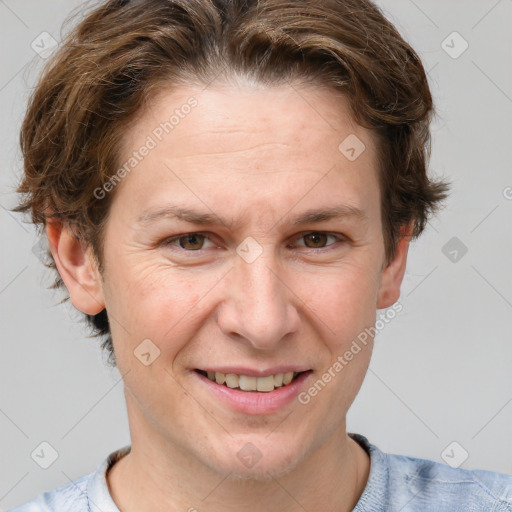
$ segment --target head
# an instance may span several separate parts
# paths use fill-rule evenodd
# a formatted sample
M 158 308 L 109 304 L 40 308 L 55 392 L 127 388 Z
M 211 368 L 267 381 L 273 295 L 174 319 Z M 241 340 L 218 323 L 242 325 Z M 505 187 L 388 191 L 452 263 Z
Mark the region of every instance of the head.
M 376 310 L 392 306 L 399 298 L 409 240 L 420 235 L 429 217 L 446 195 L 447 184 L 427 177 L 432 100 L 421 60 L 379 10 L 367 0 L 284 1 L 156 0 L 126 2 L 109 0 L 94 9 L 68 36 L 49 63 L 31 99 L 20 136 L 26 169 L 19 190 L 25 196 L 17 211 L 29 211 L 48 236 L 56 287 L 65 287 L 74 306 L 83 313 L 124 377 L 131 427 L 153 432 L 153 440 L 174 440 L 211 467 L 233 470 L 233 455 L 250 442 L 265 455 L 259 469 L 238 467 L 239 474 L 285 470 L 315 450 L 340 425 L 363 381 L 371 355 L 371 338 L 314 400 L 294 404 L 294 413 L 272 437 L 267 433 L 285 418 L 282 407 L 265 415 L 236 411 L 222 403 L 202 404 L 194 400 L 208 384 L 198 372 L 238 367 L 248 372 L 276 369 L 307 371 L 310 385 L 323 376 L 359 335 L 375 323 Z

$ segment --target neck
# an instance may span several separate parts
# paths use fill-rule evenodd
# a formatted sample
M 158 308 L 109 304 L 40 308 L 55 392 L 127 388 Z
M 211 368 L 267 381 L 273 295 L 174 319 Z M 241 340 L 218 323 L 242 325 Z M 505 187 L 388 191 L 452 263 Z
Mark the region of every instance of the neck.
M 213 471 L 183 452 L 179 447 L 160 443 L 146 437 L 136 438 L 132 433 L 132 448 L 129 454 L 116 463 L 108 474 L 107 479 L 113 500 L 122 512 L 155 512 L 163 509 L 188 511 L 203 510 L 210 512 L 234 512 L 244 508 L 256 512 L 295 512 L 307 510 L 335 510 L 341 512 L 353 510 L 368 480 L 370 460 L 363 448 L 347 436 L 344 428 L 336 431 L 320 446 L 306 457 L 291 471 L 281 477 L 271 477 L 266 481 L 246 479 L 241 480 Z

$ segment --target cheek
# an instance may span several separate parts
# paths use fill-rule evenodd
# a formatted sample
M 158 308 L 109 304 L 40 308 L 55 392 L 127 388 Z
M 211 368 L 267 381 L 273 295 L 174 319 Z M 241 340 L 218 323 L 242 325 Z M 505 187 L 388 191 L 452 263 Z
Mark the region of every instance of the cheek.
M 201 308 L 197 306 L 210 289 L 214 287 L 217 281 L 216 277 L 205 273 L 193 275 L 165 265 L 146 265 L 119 265 L 109 276 L 109 296 L 107 300 L 107 309 L 110 315 L 115 318 L 112 327 L 113 339 L 117 341 L 116 351 L 131 352 L 144 339 L 151 339 L 162 352 L 177 353 L 180 349 L 180 339 L 184 345 L 200 323 Z M 172 344 L 166 342 L 172 339 Z
M 378 273 L 370 266 L 346 263 L 334 270 L 319 272 L 303 273 L 297 281 L 298 295 L 303 298 L 306 305 L 305 313 L 316 319 L 316 325 L 320 319 L 325 327 L 328 339 L 335 339 L 342 343 L 350 336 L 372 323 L 375 318 L 378 287 Z
M 317 378 L 328 381 L 325 401 L 318 401 L 318 407 L 332 407 L 338 410 L 347 410 L 360 389 L 370 361 L 373 347 L 372 329 L 375 323 L 378 282 L 377 278 L 378 274 L 371 266 L 364 265 L 360 267 L 354 265 L 344 271 L 323 280 L 323 292 L 318 288 L 311 298 L 311 307 L 315 312 L 312 322 L 321 330 L 319 335 L 326 350 L 326 357 L 322 359 L 323 366 Z M 316 388 L 311 390 L 313 394 L 317 393 Z

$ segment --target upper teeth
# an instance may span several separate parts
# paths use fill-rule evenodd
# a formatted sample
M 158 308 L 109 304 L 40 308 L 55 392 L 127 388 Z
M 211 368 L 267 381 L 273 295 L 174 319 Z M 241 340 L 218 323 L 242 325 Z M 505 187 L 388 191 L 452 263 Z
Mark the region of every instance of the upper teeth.
M 259 391 L 266 392 L 273 391 L 275 388 L 287 385 L 292 381 L 296 373 L 292 372 L 283 373 L 264 377 L 257 377 L 244 375 L 226 374 L 219 372 L 214 372 L 208 371 L 207 375 L 209 379 L 218 383 L 219 384 L 224 384 L 231 388 L 239 388 L 245 391 Z

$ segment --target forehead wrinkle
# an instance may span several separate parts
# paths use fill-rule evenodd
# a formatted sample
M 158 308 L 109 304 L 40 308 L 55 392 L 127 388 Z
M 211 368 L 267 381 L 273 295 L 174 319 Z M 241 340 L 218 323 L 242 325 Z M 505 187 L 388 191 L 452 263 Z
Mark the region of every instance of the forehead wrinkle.
M 200 152 L 194 151 L 194 153 L 190 155 L 180 155 L 177 158 L 183 159 L 192 158 L 199 156 L 220 155 L 228 155 L 247 152 L 255 149 L 260 148 L 267 146 L 277 146 L 289 148 L 293 147 L 288 144 L 273 142 L 266 143 L 261 143 L 247 148 L 224 151 L 208 152 Z

